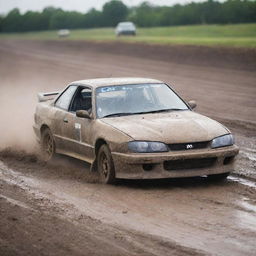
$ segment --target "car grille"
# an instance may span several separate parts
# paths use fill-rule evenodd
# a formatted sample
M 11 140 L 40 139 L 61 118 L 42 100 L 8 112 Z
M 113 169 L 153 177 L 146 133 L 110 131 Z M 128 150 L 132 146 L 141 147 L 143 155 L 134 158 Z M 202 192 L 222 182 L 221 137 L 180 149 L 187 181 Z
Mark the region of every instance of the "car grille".
M 216 162 L 217 158 L 215 157 L 211 158 L 199 158 L 189 159 L 175 160 L 165 161 L 164 164 L 164 169 L 168 170 L 175 170 L 192 169 L 203 168 L 212 167 Z
M 184 143 L 174 144 L 169 144 L 168 146 L 171 151 L 187 150 L 200 149 L 207 148 L 209 144 L 209 141 L 205 141 L 203 142 Z

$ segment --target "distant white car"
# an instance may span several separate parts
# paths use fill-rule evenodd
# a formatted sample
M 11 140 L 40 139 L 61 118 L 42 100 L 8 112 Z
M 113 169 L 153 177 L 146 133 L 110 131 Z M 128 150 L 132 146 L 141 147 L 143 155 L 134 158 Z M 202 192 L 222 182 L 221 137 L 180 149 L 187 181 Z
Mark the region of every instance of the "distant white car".
M 68 37 L 70 34 L 70 30 L 66 29 L 62 29 L 58 31 L 58 36 L 61 37 Z
M 136 25 L 135 27 L 134 23 L 130 22 L 119 22 L 117 26 L 115 32 L 117 36 L 124 35 L 134 35 L 135 37 L 136 33 Z

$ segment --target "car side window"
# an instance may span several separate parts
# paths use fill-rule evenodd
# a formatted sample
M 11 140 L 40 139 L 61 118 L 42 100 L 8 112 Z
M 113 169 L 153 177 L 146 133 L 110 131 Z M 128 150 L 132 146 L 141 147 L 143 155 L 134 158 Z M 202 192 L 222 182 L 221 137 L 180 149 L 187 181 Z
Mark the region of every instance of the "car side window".
M 92 91 L 90 88 L 86 88 L 82 87 L 78 89 L 76 94 L 71 105 L 70 110 L 70 111 L 75 112 L 78 110 L 85 110 L 91 113 L 92 107 Z
M 55 106 L 65 110 L 68 110 L 71 100 L 77 88 L 77 86 L 69 86 L 71 87 L 67 87 L 69 88 L 60 96 L 55 104 Z

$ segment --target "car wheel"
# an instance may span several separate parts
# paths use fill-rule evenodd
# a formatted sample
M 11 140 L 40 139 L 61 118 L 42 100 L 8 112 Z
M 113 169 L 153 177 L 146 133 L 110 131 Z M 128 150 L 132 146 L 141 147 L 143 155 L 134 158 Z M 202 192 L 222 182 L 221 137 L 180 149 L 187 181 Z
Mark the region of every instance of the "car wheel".
M 215 181 L 220 181 L 224 180 L 229 176 L 230 172 L 226 172 L 228 173 L 216 174 L 212 175 L 208 175 L 208 180 Z
M 44 130 L 41 135 L 41 149 L 43 160 L 48 161 L 49 161 L 54 157 L 55 153 L 55 144 L 52 133 L 51 132 L 48 128 Z
M 97 158 L 97 164 L 98 170 L 100 174 L 101 182 L 107 184 L 113 184 L 115 181 L 115 173 L 114 164 L 111 153 L 107 145 L 105 144 L 100 147 Z

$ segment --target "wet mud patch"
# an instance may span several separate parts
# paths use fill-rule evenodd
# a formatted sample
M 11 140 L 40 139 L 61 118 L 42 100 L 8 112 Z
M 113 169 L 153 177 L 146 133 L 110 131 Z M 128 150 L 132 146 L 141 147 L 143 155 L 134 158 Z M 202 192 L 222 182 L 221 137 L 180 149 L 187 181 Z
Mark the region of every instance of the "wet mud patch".
M 200 250 L 183 246 L 173 241 L 164 239 L 162 237 L 150 235 L 135 231 L 109 225 L 83 213 L 71 205 L 55 201 L 53 196 L 47 198 L 43 194 L 39 197 L 32 192 L 26 193 L 27 191 L 17 186 L 0 180 L 0 249 L 1 255 L 48 255 L 54 253 L 54 255 L 61 255 L 65 254 L 78 255 L 141 255 L 172 255 L 176 256 L 187 255 L 206 255 Z
M 246 179 L 249 179 L 253 181 L 256 181 L 256 136 L 241 136 L 239 133 L 236 137 L 236 142 L 239 146 L 240 147 L 240 151 L 237 157 L 236 156 L 235 169 L 235 174 Z
M 17 150 L 9 147 L 0 151 L 0 160 L 8 167 L 12 169 L 17 169 L 25 174 L 30 174 L 42 177 L 48 179 L 66 179 L 75 180 L 88 183 L 100 183 L 100 178 L 97 172 L 90 172 L 90 164 L 83 161 L 66 156 L 57 154 L 50 162 L 43 161 L 40 155 L 40 151 L 35 151 L 35 153 L 30 153 L 24 150 Z M 155 189 L 167 189 L 184 188 L 188 189 L 199 188 L 207 188 L 212 186 L 232 186 L 234 182 L 243 186 L 250 187 L 246 182 L 251 182 L 255 184 L 254 170 L 255 162 L 251 163 L 252 167 L 251 170 L 248 160 L 244 159 L 242 151 L 238 157 L 236 164 L 236 169 L 232 176 L 235 177 L 227 180 L 219 181 L 210 180 L 205 177 L 178 178 L 174 179 L 131 180 L 127 179 L 117 179 L 115 186 L 120 187 L 127 187 L 135 189 L 144 189 L 148 190 Z M 240 180 L 242 177 L 243 181 Z
M 90 172 L 90 165 L 83 161 L 68 157 L 67 156 L 57 155 L 50 162 L 46 162 L 42 160 L 39 151 L 34 153 L 29 153 L 24 150 L 16 150 L 11 148 L 7 148 L 0 151 L 0 160 L 8 167 L 12 169 L 16 169 L 17 168 L 26 174 L 31 174 L 39 176 L 43 178 L 48 178 L 55 179 L 59 178 L 66 179 L 75 179 L 83 182 L 92 183 L 99 183 L 99 175 L 95 172 Z

